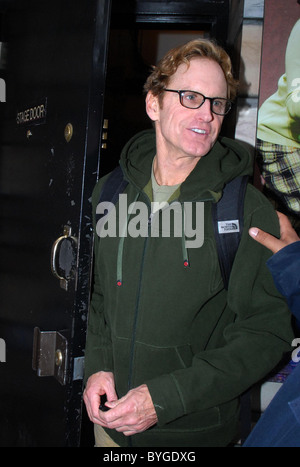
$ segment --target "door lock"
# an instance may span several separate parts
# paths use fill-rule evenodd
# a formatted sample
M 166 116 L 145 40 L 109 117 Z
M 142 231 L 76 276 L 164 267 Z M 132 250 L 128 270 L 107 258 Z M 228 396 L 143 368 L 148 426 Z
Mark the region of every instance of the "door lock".
M 59 367 L 62 365 L 63 361 L 63 355 L 61 350 L 59 349 L 57 349 L 55 353 L 55 364 L 58 368 Z
M 62 386 L 66 384 L 67 372 L 68 343 L 66 338 L 58 331 L 41 331 L 38 327 L 34 327 L 34 331 L 33 350 L 32 367 L 37 373 L 38 377 L 50 376 L 54 376 Z

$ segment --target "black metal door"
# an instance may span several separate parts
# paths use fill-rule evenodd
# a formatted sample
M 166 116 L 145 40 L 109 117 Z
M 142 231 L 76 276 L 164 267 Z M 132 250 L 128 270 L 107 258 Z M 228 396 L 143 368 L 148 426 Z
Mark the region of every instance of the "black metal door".
M 2 12 L 2 38 L 7 44 L 7 60 L 5 73 L 6 91 L 6 103 L 1 103 L 0 204 L 0 331 L 2 357 L 0 361 L 0 446 L 75 446 L 79 444 L 82 405 L 81 400 L 85 334 L 90 288 L 92 239 L 90 197 L 97 178 L 101 147 L 107 40 L 110 16 L 110 0 L 23 0 L 4 3 L 6 8 Z

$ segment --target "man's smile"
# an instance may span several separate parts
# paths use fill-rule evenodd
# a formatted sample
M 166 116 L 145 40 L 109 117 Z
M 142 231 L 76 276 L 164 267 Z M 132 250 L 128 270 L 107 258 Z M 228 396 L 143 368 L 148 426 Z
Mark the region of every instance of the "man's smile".
M 208 134 L 208 132 L 206 130 L 197 128 L 191 128 L 191 132 L 192 131 L 199 134 Z

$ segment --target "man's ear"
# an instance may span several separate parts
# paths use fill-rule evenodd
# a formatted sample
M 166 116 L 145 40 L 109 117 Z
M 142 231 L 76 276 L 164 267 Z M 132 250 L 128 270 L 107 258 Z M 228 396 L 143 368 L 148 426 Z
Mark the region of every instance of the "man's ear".
M 153 95 L 151 91 L 150 90 L 147 94 L 146 99 L 146 111 L 150 119 L 155 122 L 156 121 L 159 119 L 159 106 L 158 97 Z

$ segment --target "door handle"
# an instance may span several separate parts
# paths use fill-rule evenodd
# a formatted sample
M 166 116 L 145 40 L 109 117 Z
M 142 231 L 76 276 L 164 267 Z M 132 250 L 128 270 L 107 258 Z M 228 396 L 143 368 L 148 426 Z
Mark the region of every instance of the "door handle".
M 67 291 L 69 281 L 74 277 L 76 268 L 77 240 L 72 234 L 72 230 L 70 226 L 64 226 L 63 235 L 57 238 L 54 242 L 52 246 L 51 253 L 51 269 L 52 273 L 60 282 L 60 287 Z

